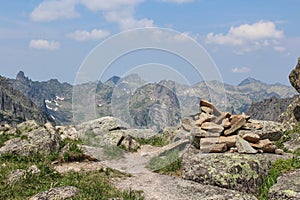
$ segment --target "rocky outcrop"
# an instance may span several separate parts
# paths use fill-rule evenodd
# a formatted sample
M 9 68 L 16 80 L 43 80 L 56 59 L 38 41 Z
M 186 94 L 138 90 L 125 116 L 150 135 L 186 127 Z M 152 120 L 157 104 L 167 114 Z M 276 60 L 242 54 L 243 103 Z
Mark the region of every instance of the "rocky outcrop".
M 23 169 L 19 169 L 11 171 L 8 176 L 7 183 L 10 185 L 12 185 L 17 182 L 25 178 L 27 174 L 31 174 L 31 175 L 35 174 L 39 174 L 41 172 L 39 168 L 35 165 L 30 166 L 27 170 Z
M 297 96 L 295 95 L 294 97 L 286 98 L 278 99 L 280 98 L 274 97 L 258 102 L 253 102 L 251 105 L 245 112 L 248 115 L 253 119 L 261 120 L 274 121 L 279 121 L 279 116 L 283 113 L 285 112 L 288 107 L 295 99 L 299 98 L 298 94 Z
M 79 192 L 79 191 L 76 187 L 70 186 L 66 186 L 64 187 L 59 187 L 50 189 L 50 190 L 39 193 L 30 198 L 30 200 L 55 200 L 60 199 L 58 200 L 72 199 L 72 198 L 77 196 Z
M 22 156 L 29 156 L 37 153 L 42 154 L 48 154 L 54 152 L 58 152 L 60 148 L 60 143 L 61 139 L 59 135 L 54 131 L 49 131 L 49 128 L 41 127 L 37 127 L 35 121 L 30 121 L 22 123 L 17 126 L 16 132 L 9 132 L 9 130 L 2 134 L 12 134 L 16 137 L 7 141 L 6 141 L 2 147 L 0 147 L 0 154 L 11 153 Z M 20 132 L 21 129 L 24 132 Z M 17 138 L 17 134 L 19 134 Z
M 296 69 L 294 69 L 290 72 L 289 79 L 292 86 L 300 93 L 300 58 L 298 58 L 298 62 L 295 68 Z
M 277 182 L 276 184 L 271 187 L 268 194 L 269 200 L 287 199 L 290 200 L 296 200 L 300 199 L 300 170 L 298 169 L 299 170 L 289 172 L 281 175 L 281 176 L 278 177 Z
M 215 153 L 220 153 L 228 151 L 251 154 L 261 152 L 271 153 L 282 152 L 280 151 L 275 151 L 276 147 L 272 142 L 280 139 L 284 130 L 283 126 L 279 123 L 268 121 L 251 120 L 250 117 L 244 114 L 240 115 L 235 115 L 228 112 L 221 112 L 211 103 L 202 99 L 200 102 L 200 109 L 201 113 L 195 115 L 187 118 L 184 118 L 182 122 L 182 128 L 190 133 L 194 137 L 193 144 L 197 147 L 199 147 L 201 152 L 208 153 L 208 152 Z
M 297 126 L 300 120 L 300 97 L 298 97 L 287 107 L 286 111 L 279 116 L 279 121 L 283 124 L 285 128 L 291 130 Z
M 278 155 L 268 155 L 258 154 L 254 155 L 236 154 L 229 153 L 221 154 L 201 154 L 195 150 L 191 149 L 184 155 L 183 160 L 183 178 L 189 180 L 195 181 L 199 183 L 212 185 L 217 186 L 224 188 L 232 189 L 249 193 L 256 193 L 259 187 L 263 181 L 263 176 L 267 175 L 269 168 L 271 165 L 272 156 L 274 160 L 281 157 Z

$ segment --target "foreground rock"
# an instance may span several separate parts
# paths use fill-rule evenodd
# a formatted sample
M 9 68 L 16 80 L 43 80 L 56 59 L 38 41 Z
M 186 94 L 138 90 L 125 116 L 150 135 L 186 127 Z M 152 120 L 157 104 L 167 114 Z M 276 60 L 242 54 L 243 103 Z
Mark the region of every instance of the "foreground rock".
M 268 195 L 270 200 L 286 199 L 291 200 L 296 200 L 300 199 L 300 171 L 298 168 L 298 170 L 290 172 L 287 173 L 282 175 L 277 179 L 277 183 L 270 188 L 269 195 Z
M 50 131 L 43 127 L 40 128 L 32 130 L 31 128 L 24 130 L 28 130 L 31 132 L 25 132 L 20 135 L 20 137 L 11 139 L 5 142 L 3 146 L 0 149 L 0 155 L 6 153 L 13 153 L 17 155 L 25 156 L 29 156 L 35 154 L 35 153 L 46 154 L 53 152 L 58 152 L 60 148 L 60 143 L 61 139 L 59 135 L 54 132 Z
M 300 93 L 300 58 L 298 58 L 298 62 L 295 68 L 296 69 L 294 69 L 290 72 L 289 79 L 292 86 Z
M 183 163 L 183 178 L 187 180 L 191 180 L 203 184 L 207 184 L 224 188 L 236 190 L 249 193 L 256 193 L 263 180 L 263 176 L 267 175 L 270 166 L 271 166 L 272 159 L 284 158 L 282 156 L 271 154 L 267 155 L 259 154 L 254 155 L 240 154 L 224 153 L 226 154 L 200 154 L 198 150 L 191 150 L 184 156 Z
M 71 186 L 65 186 L 67 187 L 63 187 L 53 188 L 47 191 L 39 193 L 29 199 L 32 200 L 58 200 L 56 199 L 62 200 L 69 199 L 74 197 L 78 194 L 79 190 L 75 187 Z

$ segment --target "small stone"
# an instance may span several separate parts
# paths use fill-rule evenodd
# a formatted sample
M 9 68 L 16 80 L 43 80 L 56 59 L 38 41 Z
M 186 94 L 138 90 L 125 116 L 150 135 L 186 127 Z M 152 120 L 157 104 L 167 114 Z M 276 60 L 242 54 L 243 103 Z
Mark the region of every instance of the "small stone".
M 231 127 L 223 132 L 225 136 L 233 134 L 233 133 L 239 129 L 246 123 L 246 119 L 243 117 L 239 115 L 232 115 L 230 118 Z
M 230 136 L 226 137 L 223 136 L 219 137 L 219 143 L 226 143 L 227 147 L 235 147 L 236 145 L 236 136 Z
M 207 130 L 210 132 L 218 133 L 222 133 L 224 129 L 224 127 L 220 125 L 216 124 L 212 122 L 206 122 L 202 124 L 201 127 L 202 129 Z
M 264 127 L 263 126 L 261 123 L 257 122 L 249 122 L 245 123 L 242 127 L 242 129 L 247 130 L 260 130 Z
M 192 136 L 199 137 L 197 138 L 213 137 L 219 137 L 220 135 L 219 133 L 215 133 L 207 131 L 204 130 L 199 127 L 194 127 L 190 132 Z
M 231 124 L 228 118 L 225 118 L 222 122 L 221 124 L 225 129 L 230 128 Z
M 275 154 L 279 155 L 283 155 L 284 153 L 285 152 L 281 149 L 275 149 Z
M 194 126 L 192 120 L 193 119 L 191 119 L 187 117 L 185 117 L 182 121 L 182 128 L 187 131 L 189 132 L 193 127 Z
M 29 167 L 27 171 L 29 173 L 34 174 L 38 174 L 42 171 L 35 165 L 33 165 Z
M 222 124 L 223 120 L 226 119 L 230 118 L 231 114 L 228 112 L 224 112 L 226 113 L 221 113 L 221 115 L 217 117 L 214 121 L 216 124 Z
M 251 143 L 251 146 L 255 148 L 257 148 L 263 150 L 263 152 L 268 153 L 274 153 L 276 148 L 276 146 L 268 139 L 262 139 L 264 140 L 259 140 L 259 142 L 255 144 Z
M 208 114 L 204 112 L 203 112 L 199 115 L 199 119 L 197 120 L 196 120 L 195 124 L 199 126 L 200 126 L 205 122 L 210 122 L 216 118 L 212 115 Z
M 237 136 L 236 139 L 236 145 L 238 149 L 239 154 L 240 153 L 253 154 L 257 153 L 257 150 L 256 150 L 252 147 L 251 146 L 248 142 L 239 136 Z
M 201 111 L 207 114 L 212 115 L 213 113 L 213 109 L 209 107 L 205 106 L 201 106 L 200 109 L 201 107 Z
M 214 114 L 216 116 L 220 116 L 221 114 L 221 112 L 210 102 L 205 100 L 201 100 L 200 103 L 200 110 L 202 110 L 202 107 L 207 107 L 211 109 L 212 109 L 212 114 Z
M 238 152 L 238 149 L 235 147 L 231 147 L 229 151 L 230 153 L 234 153 Z
M 247 141 L 251 143 L 256 143 L 260 140 L 260 136 L 254 133 L 248 133 L 244 135 L 243 136 L 242 138 Z

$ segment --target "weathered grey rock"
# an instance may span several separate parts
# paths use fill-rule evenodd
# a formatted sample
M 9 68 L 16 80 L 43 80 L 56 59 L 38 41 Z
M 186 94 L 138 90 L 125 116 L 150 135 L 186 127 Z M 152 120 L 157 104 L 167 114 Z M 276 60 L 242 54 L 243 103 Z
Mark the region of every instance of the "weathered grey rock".
M 78 196 L 79 191 L 76 187 L 70 186 L 67 186 L 63 187 L 53 188 L 47 191 L 42 192 L 37 194 L 30 198 L 30 200 L 55 200 L 59 199 L 60 200 L 69 199 L 75 197 L 77 194 Z
M 251 147 L 251 146 L 248 142 L 239 136 L 236 136 L 236 146 L 238 150 L 239 153 L 248 154 L 253 154 L 258 153 L 256 152 L 258 151 Z
M 224 129 L 224 127 L 215 123 L 211 122 L 205 122 L 201 125 L 201 129 L 207 130 L 207 131 L 215 133 L 222 133 Z
M 32 175 L 37 174 L 38 174 L 42 171 L 35 165 L 31 165 L 33 166 L 30 166 L 27 170 L 21 169 L 14 170 L 10 172 L 8 176 L 7 183 L 10 185 L 12 185 L 17 182 L 25 178 L 26 178 L 27 173 L 34 174 Z
M 17 138 L 16 138 L 6 141 L 5 143 L 0 149 L 0 154 L 9 153 L 13 153 L 19 155 L 25 156 L 29 156 L 33 154 L 34 153 L 46 154 L 52 152 L 58 152 L 60 147 L 59 145 L 61 140 L 60 136 L 58 134 L 49 132 L 44 128 L 40 128 L 38 129 L 33 130 L 30 132 L 26 132 L 21 135 L 21 137 L 25 139 Z
M 140 145 L 135 139 L 128 135 L 124 137 L 125 138 L 120 141 L 119 142 L 118 146 L 125 148 L 125 150 L 130 151 L 136 151 L 140 146 Z
M 247 133 L 241 137 L 243 138 L 243 139 L 251 143 L 256 143 L 260 140 L 260 136 L 257 134 L 250 132 L 252 133 Z
M 84 135 L 88 132 L 92 132 L 97 135 L 101 135 L 104 133 L 105 133 L 117 130 L 125 130 L 129 128 L 129 125 L 126 123 L 117 118 L 111 117 L 104 117 L 97 119 L 86 122 L 83 123 L 78 125 L 75 127 L 79 135 L 80 136 Z
M 300 198 L 300 171 L 298 168 L 298 170 L 286 173 L 278 177 L 277 182 L 277 183 L 270 188 L 268 195 L 269 200 L 277 200 L 282 199 L 295 200 L 299 200 Z
M 100 147 L 96 147 L 84 145 L 81 145 L 80 148 L 83 152 L 83 156 L 88 160 L 93 161 L 102 161 L 109 158 L 106 154 L 106 152 L 104 148 Z
M 20 180 L 25 178 L 27 172 L 25 171 L 27 170 L 21 169 L 16 169 L 18 170 L 14 170 L 9 173 L 7 183 L 10 185 L 12 185 L 17 182 L 20 181 Z
M 28 120 L 30 121 L 26 121 L 21 123 L 16 126 L 17 132 L 21 133 L 25 132 L 29 132 L 40 127 L 37 123 L 37 122 L 33 120 Z
M 298 58 L 298 62 L 295 68 L 295 69 L 292 70 L 289 75 L 289 79 L 292 86 L 300 93 L 300 58 Z
M 57 131 L 60 135 L 62 140 L 67 139 L 67 138 L 73 140 L 78 140 L 79 138 L 78 133 L 77 135 L 77 131 L 75 127 L 75 126 L 70 125 L 68 126 L 57 126 L 55 127 Z
M 268 153 L 274 153 L 276 148 L 276 147 L 273 142 L 268 139 L 263 139 L 265 140 L 259 140 L 259 142 L 255 144 L 251 143 L 251 146 L 255 148 L 257 148 L 263 150 L 263 152 Z
M 224 188 L 232 189 L 249 193 L 256 193 L 263 180 L 263 176 L 267 175 L 271 162 L 269 159 L 269 157 L 262 154 L 251 155 L 245 154 L 234 154 L 230 153 L 220 154 L 201 154 L 198 152 L 193 153 L 187 152 L 183 158 L 183 178 L 189 180 L 195 181 L 200 183 L 212 185 L 217 186 Z M 273 154 L 267 154 L 271 157 Z
M 242 126 L 242 129 L 247 130 L 253 130 L 251 131 L 255 130 L 259 130 L 263 128 L 263 124 L 258 121 L 254 121 L 250 120 Z
M 287 140 L 289 141 L 283 143 L 285 148 L 288 149 L 288 150 L 293 152 L 297 150 L 298 149 L 300 149 L 300 134 L 298 133 L 291 133 L 290 136 L 290 140 Z
M 189 132 L 195 125 L 195 124 L 194 120 L 190 117 L 185 117 L 182 121 L 182 128 L 187 131 Z
M 298 124 L 298 123 L 300 120 L 300 97 L 294 99 L 292 102 L 287 108 L 285 112 L 284 112 L 278 117 L 278 121 L 282 123 L 285 129 L 290 130 L 294 129 Z
M 243 117 L 239 115 L 232 115 L 230 119 L 231 127 L 228 129 L 224 131 L 224 135 L 226 135 L 227 136 L 232 134 L 238 130 L 246 123 L 246 119 Z
M 283 155 L 284 153 L 285 152 L 281 149 L 275 149 L 275 154 L 279 155 Z

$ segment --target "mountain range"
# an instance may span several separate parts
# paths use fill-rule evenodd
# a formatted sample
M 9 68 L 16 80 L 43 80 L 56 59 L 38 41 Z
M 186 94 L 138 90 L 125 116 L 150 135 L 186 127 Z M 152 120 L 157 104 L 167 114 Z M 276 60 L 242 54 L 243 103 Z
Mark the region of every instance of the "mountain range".
M 294 88 L 280 84 L 267 84 L 252 78 L 248 78 L 242 81 L 239 85 L 235 86 L 221 83 L 217 81 L 202 81 L 196 84 L 190 86 L 167 80 L 163 80 L 157 83 L 148 83 L 136 74 L 132 74 L 123 78 L 115 76 L 104 82 L 92 82 L 79 85 L 75 88 L 79 88 L 83 95 L 91 92 L 95 93 L 96 111 L 97 117 L 110 116 L 115 116 L 129 123 L 134 127 L 153 128 L 160 130 L 167 126 L 173 126 L 180 123 L 180 119 L 192 113 L 197 113 L 199 109 L 199 100 L 202 99 L 212 100 L 212 96 L 216 99 L 222 99 L 226 94 L 226 107 L 222 106 L 225 102 L 214 102 L 216 106 L 228 111 L 235 113 L 245 112 L 252 103 L 261 101 L 272 97 L 281 98 L 286 98 L 291 97 L 297 93 Z M 66 125 L 74 123 L 73 119 L 79 119 L 74 122 L 83 122 L 86 118 L 85 113 L 76 112 L 72 113 L 72 93 L 74 88 L 71 84 L 65 83 L 61 83 L 55 79 L 40 82 L 30 80 L 22 71 L 17 74 L 16 79 L 8 79 L 12 87 L 16 90 L 18 90 L 31 99 L 35 104 L 46 112 L 59 125 Z

